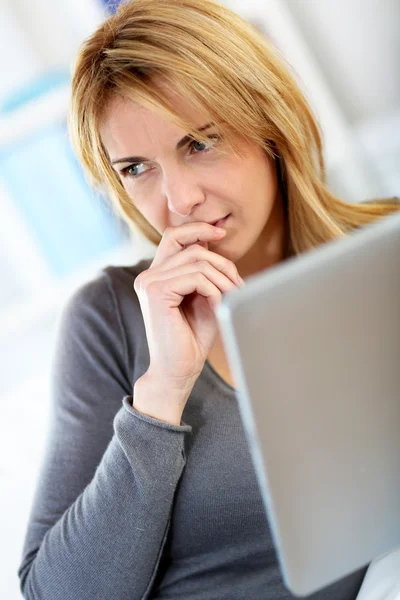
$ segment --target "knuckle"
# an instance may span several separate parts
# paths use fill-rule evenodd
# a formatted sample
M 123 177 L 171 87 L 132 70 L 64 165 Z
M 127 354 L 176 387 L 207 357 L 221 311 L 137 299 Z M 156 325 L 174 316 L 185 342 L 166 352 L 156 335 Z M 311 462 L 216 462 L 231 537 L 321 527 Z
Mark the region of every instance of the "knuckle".
M 208 261 L 203 259 L 201 259 L 197 261 L 198 266 L 202 269 L 204 270 L 209 268 L 210 265 Z
M 187 251 L 191 253 L 192 254 L 199 254 L 197 253 L 201 250 L 204 250 L 204 248 L 197 243 L 194 243 L 187 248 Z
M 233 278 L 236 278 L 237 274 L 237 269 L 234 263 L 228 259 L 224 259 L 224 271 L 226 275 L 230 278 L 233 276 Z
M 162 286 L 162 282 L 158 280 L 152 280 L 154 281 L 147 282 L 143 288 L 146 293 L 147 296 L 155 296 L 159 294 L 161 286 Z
M 196 279 L 201 282 L 203 282 L 206 278 L 203 272 L 199 271 L 198 270 L 195 274 Z
M 239 275 L 239 274 L 238 270 L 236 266 L 233 262 L 228 260 L 227 263 L 227 267 L 229 270 L 234 279 L 237 279 Z

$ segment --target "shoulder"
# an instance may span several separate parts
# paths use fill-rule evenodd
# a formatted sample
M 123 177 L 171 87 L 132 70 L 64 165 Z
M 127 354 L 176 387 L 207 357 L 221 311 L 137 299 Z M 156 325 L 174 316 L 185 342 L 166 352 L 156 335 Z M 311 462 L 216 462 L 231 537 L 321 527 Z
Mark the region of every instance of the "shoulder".
M 66 301 L 60 312 L 60 329 L 67 334 L 69 338 L 81 339 L 94 333 L 100 335 L 117 336 L 121 339 L 126 336 L 126 330 L 125 323 L 127 314 L 130 326 L 135 326 L 135 322 L 142 319 L 139 301 L 133 287 L 136 276 L 142 271 L 150 266 L 152 259 L 145 259 L 131 266 L 106 266 L 73 291 Z
M 142 315 L 138 298 L 133 286 L 135 278 L 140 272 L 150 266 L 151 260 L 147 259 L 131 266 L 106 266 L 90 279 L 76 289 L 69 297 L 60 312 L 57 335 L 56 362 L 65 370 L 65 365 L 72 365 L 70 371 L 77 371 L 81 366 L 90 364 L 98 374 L 106 370 L 113 373 L 118 380 L 126 379 L 126 388 L 130 389 L 130 380 L 138 344 L 144 336 L 144 328 Z
M 69 297 L 66 302 L 63 309 L 63 313 L 67 313 L 72 315 L 92 308 L 104 313 L 115 308 L 115 305 L 120 303 L 124 297 L 129 297 L 130 302 L 135 293 L 133 289 L 134 281 L 138 274 L 149 267 L 152 259 L 144 259 L 139 262 L 130 266 L 106 266 L 74 290 Z
M 144 259 L 133 265 L 127 266 L 107 266 L 101 271 L 100 276 L 105 279 L 111 292 L 116 296 L 122 298 L 127 293 L 131 296 L 133 289 L 133 285 L 136 278 L 141 272 L 149 268 L 153 258 L 148 259 Z

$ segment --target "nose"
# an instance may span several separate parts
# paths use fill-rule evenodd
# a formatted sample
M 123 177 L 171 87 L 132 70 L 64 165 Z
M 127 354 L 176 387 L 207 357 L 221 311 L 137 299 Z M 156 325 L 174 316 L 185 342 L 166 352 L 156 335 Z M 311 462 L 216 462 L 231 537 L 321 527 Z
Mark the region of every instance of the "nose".
M 162 187 L 162 192 L 167 200 L 168 209 L 173 213 L 182 216 L 189 216 L 197 204 L 202 204 L 205 200 L 205 196 L 201 181 L 198 175 L 189 166 L 180 164 L 174 164 L 164 168 L 163 172 Z

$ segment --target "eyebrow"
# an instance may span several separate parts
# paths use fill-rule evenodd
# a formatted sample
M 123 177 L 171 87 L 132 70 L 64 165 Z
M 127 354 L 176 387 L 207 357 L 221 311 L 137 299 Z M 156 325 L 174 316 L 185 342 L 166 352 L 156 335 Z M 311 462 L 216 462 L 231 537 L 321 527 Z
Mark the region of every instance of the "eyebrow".
M 148 158 L 137 156 L 127 157 L 118 159 L 111 161 L 111 164 L 114 165 L 118 163 L 129 162 L 134 163 L 138 163 L 145 162 L 149 160 Z M 178 150 L 194 139 L 192 135 L 186 135 L 177 143 L 176 148 Z M 216 124 L 213 122 L 211 122 L 199 128 L 198 131 L 201 132 L 209 128 L 214 126 Z

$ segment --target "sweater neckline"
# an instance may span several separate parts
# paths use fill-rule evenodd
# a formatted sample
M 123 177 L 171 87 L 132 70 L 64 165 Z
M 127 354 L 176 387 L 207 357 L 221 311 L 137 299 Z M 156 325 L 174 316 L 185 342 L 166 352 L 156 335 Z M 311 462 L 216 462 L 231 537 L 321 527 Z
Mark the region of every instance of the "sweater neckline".
M 210 377 L 213 379 L 214 383 L 217 383 L 218 386 L 223 388 L 226 392 L 227 389 L 231 393 L 236 393 L 237 389 L 233 387 L 220 376 L 218 372 L 214 369 L 210 362 L 209 363 L 208 358 L 205 362 L 205 365 L 207 365 Z

